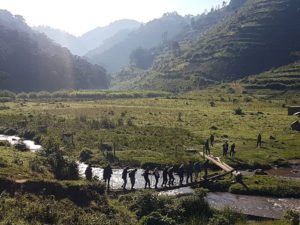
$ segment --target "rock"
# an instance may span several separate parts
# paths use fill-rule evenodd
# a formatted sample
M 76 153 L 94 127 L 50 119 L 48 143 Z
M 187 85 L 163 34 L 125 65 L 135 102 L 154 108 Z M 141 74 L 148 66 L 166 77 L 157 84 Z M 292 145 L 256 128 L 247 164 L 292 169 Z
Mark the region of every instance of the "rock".
M 267 175 L 267 173 L 262 169 L 256 169 L 254 172 L 255 175 Z
M 300 125 L 299 121 L 294 121 L 291 125 L 291 129 L 293 130 L 300 131 Z

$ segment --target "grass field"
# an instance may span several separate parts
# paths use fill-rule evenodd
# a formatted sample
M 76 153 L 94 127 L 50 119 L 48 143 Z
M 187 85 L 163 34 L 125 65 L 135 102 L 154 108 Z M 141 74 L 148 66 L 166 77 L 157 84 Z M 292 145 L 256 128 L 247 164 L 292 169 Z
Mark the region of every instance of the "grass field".
M 55 139 L 65 150 L 67 154 L 78 157 L 82 150 L 88 149 L 93 153 L 91 159 L 92 163 L 106 164 L 108 158 L 99 148 L 100 142 L 113 142 L 117 148 L 116 155 L 119 160 L 115 165 L 152 163 L 161 164 L 179 164 L 199 157 L 197 155 L 185 153 L 183 149 L 190 148 L 202 150 L 204 142 L 211 134 L 215 134 L 215 143 L 210 152 L 217 156 L 222 156 L 222 145 L 225 141 L 236 144 L 236 156 L 232 159 L 227 157 L 226 161 L 231 165 L 244 168 L 250 168 L 267 167 L 273 164 L 283 163 L 288 159 L 300 158 L 300 143 L 299 132 L 291 130 L 290 125 L 297 117 L 287 115 L 287 109 L 283 105 L 295 105 L 299 99 L 285 98 L 279 95 L 282 99 L 266 99 L 266 96 L 252 96 L 242 93 L 241 87 L 233 84 L 232 86 L 202 91 L 196 91 L 181 95 L 152 98 L 121 98 L 114 99 L 77 101 L 68 99 L 18 100 L 1 104 L 0 118 L 0 124 L 2 131 L 9 128 L 14 129 L 21 135 L 29 131 L 34 131 L 34 137 L 42 142 L 49 137 Z M 261 148 L 256 148 L 256 140 L 258 133 L 262 134 L 263 143 Z M 62 138 L 62 133 L 75 133 L 73 145 L 70 138 Z M 240 115 L 235 114 L 235 109 L 241 109 Z M 46 131 L 41 129 L 42 126 L 46 127 Z M 26 121 L 21 126 L 20 121 Z

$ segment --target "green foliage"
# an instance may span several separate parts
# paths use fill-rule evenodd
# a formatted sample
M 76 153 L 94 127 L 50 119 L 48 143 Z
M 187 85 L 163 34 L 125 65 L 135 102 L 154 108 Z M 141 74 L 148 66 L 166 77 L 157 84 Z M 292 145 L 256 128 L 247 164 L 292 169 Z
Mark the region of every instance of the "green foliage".
M 243 110 L 239 107 L 235 109 L 234 110 L 235 115 L 244 115 L 244 114 Z
M 264 196 L 287 197 L 294 197 L 298 198 L 300 195 L 300 186 L 299 182 L 282 179 L 266 175 L 256 175 L 254 176 L 244 176 L 242 182 L 243 183 L 237 183 L 230 186 L 229 190 L 231 193 L 242 194 L 262 195 Z
M 299 225 L 300 219 L 300 215 L 297 211 L 293 210 L 287 210 L 285 213 L 284 218 L 292 223 L 290 224 L 292 225 Z
M 29 150 L 25 144 L 21 141 L 20 141 L 14 145 L 15 149 L 20 150 L 18 151 L 23 151 L 24 152 Z
M 152 213 L 146 216 L 142 217 L 138 224 L 141 225 L 175 225 L 176 223 L 175 221 L 170 218 L 169 218 L 166 216 L 162 216 L 160 213 L 156 212 L 152 212 Z
M 209 225 L 233 225 L 239 223 L 245 223 L 246 221 L 246 216 L 245 216 L 239 212 L 234 209 L 229 208 L 231 207 L 226 207 L 226 208 L 220 211 L 217 211 L 212 218 L 209 219 Z
M 152 65 L 154 57 L 150 50 L 144 49 L 140 47 L 131 52 L 130 57 L 130 64 L 140 69 L 146 69 L 150 67 Z

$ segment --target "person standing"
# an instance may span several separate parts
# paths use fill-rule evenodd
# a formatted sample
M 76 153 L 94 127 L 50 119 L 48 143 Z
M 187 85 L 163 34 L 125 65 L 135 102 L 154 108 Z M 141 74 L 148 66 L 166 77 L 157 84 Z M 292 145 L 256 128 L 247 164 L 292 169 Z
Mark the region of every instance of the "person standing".
M 163 175 L 163 181 L 161 186 L 163 187 L 164 185 L 166 187 L 167 186 L 168 178 L 168 167 L 165 167 L 163 171 L 162 177 Z
M 212 133 L 210 137 L 211 146 L 213 146 L 214 142 L 214 135 Z
M 110 188 L 110 180 L 112 173 L 113 173 L 111 168 L 109 163 L 104 169 L 103 176 L 104 180 L 107 185 L 107 190 L 111 189 Z
M 147 188 L 147 184 L 150 190 L 150 184 L 151 186 L 149 178 L 150 172 L 149 173 L 149 168 L 148 166 L 142 175 L 144 176 L 145 182 L 145 189 Z
M 122 174 L 123 184 L 122 187 L 124 191 L 126 189 L 127 179 L 128 169 L 130 168 L 126 167 L 123 171 Z
M 85 175 L 87 180 L 90 181 L 92 180 L 92 175 L 93 177 L 91 164 L 88 164 L 88 166 L 85 171 Z
M 128 174 L 130 179 L 131 185 L 131 190 L 135 189 L 134 188 L 135 182 L 135 175 L 137 171 L 137 169 L 133 169 L 135 170 L 131 170 Z
M 258 147 L 258 146 L 261 147 L 262 139 L 262 137 L 260 133 L 259 134 L 257 138 L 257 146 L 256 147 Z
M 160 175 L 157 166 L 154 170 L 153 174 L 155 178 L 155 189 L 157 189 L 157 185 L 159 180 Z
M 225 143 L 223 145 L 223 157 L 226 157 L 227 155 L 228 150 L 229 146 L 227 141 L 225 141 Z
M 182 186 L 184 177 L 184 164 L 181 164 L 181 165 L 178 170 L 178 173 L 180 186 Z
M 234 156 L 235 152 L 235 144 L 234 142 L 231 146 L 230 155 L 232 158 Z
M 208 154 L 209 156 L 210 153 L 209 140 L 207 139 L 204 145 L 205 153 L 206 154 Z

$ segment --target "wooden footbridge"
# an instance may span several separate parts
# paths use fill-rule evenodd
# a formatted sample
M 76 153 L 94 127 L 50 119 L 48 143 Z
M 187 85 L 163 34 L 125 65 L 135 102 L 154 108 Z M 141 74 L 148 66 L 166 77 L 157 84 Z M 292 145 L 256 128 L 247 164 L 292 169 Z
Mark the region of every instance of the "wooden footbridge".
M 200 154 L 203 158 L 207 160 L 206 163 L 209 161 L 211 162 L 225 171 L 226 174 L 225 175 L 229 173 L 230 173 L 236 177 L 240 177 L 241 175 L 241 173 L 237 171 L 224 162 L 221 161 L 219 157 L 216 157 L 212 155 L 208 155 L 202 152 L 200 152 Z

